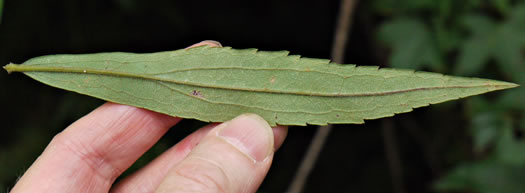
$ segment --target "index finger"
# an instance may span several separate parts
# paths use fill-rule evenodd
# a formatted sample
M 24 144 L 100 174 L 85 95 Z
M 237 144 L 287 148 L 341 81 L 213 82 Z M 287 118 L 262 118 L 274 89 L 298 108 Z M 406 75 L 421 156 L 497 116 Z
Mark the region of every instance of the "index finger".
M 153 145 L 157 142 L 164 133 L 181 119 L 139 108 L 111 103 L 106 103 L 92 112 L 77 121 L 55 137 L 41 155 L 33 164 L 14 187 L 12 192 L 86 192 L 108 192 L 115 179 Z

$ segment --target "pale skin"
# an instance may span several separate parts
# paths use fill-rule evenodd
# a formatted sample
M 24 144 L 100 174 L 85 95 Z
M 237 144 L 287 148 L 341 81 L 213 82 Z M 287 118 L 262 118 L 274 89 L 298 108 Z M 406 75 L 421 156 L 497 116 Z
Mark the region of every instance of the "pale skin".
M 143 168 L 115 184 L 115 180 L 145 152 L 156 143 L 167 130 L 182 119 L 139 108 L 111 103 L 106 103 L 77 121 L 55 136 L 43 152 L 19 180 L 11 192 L 18 193 L 52 192 L 56 193 L 87 192 L 99 193 L 106 192 L 140 193 L 155 192 L 159 193 L 170 192 L 236 192 L 241 193 L 256 192 L 271 166 L 274 153 L 282 144 L 287 134 L 287 128 L 280 126 L 272 128 L 260 117 L 254 114 L 244 114 L 224 123 L 208 125 L 191 134 L 169 149 Z M 206 45 L 218 47 L 220 43 L 213 41 L 203 41 L 189 47 Z

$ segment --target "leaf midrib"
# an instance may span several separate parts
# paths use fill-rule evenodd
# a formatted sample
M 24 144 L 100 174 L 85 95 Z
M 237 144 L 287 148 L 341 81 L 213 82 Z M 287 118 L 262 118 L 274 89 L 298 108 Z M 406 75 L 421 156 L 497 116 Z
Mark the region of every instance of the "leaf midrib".
M 507 83 L 508 84 L 487 84 L 463 86 L 445 86 L 423 87 L 399 90 L 392 91 L 363 93 L 341 94 L 317 93 L 291 92 L 287 92 L 264 89 L 242 88 L 227 87 L 221 86 L 214 86 L 184 81 L 162 78 L 154 76 L 148 76 L 137 74 L 121 72 L 117 72 L 108 70 L 102 70 L 86 68 L 66 67 L 55 67 L 32 65 L 27 65 L 9 64 L 3 67 L 10 73 L 13 72 L 47 72 L 70 73 L 89 74 L 113 76 L 119 77 L 138 78 L 147 80 L 167 82 L 183 85 L 200 87 L 242 91 L 259 92 L 265 93 L 286 94 L 326 97 L 353 97 L 376 96 L 380 96 L 410 92 L 424 90 L 446 89 L 453 88 L 468 88 L 489 87 L 493 87 L 495 90 L 518 86 Z

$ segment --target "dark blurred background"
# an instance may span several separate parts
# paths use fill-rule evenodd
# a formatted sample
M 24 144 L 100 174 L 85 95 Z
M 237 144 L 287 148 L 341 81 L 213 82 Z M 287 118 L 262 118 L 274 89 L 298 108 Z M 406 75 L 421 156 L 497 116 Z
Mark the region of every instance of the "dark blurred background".
M 212 39 L 235 48 L 258 48 L 262 50 L 287 50 L 305 57 L 329 58 L 340 2 L 332 0 L 196 1 L 151 0 L 0 0 L 1 15 L 0 32 L 0 64 L 21 63 L 30 58 L 47 54 L 108 52 L 119 51 L 144 53 L 180 49 L 203 40 Z M 312 173 L 308 178 L 304 192 L 434 192 L 525 193 L 525 87 L 517 88 L 430 106 L 391 118 L 369 121 L 363 125 L 335 125 Z M 481 77 L 525 84 L 525 1 L 509 0 L 363 0 L 357 2 L 344 63 L 423 70 L 455 75 Z M 0 190 L 8 190 L 38 156 L 53 136 L 73 122 L 103 103 L 99 100 L 47 86 L 18 73 L 10 74 L 0 72 L 0 100 L 2 110 L 0 132 Z M 269 175 L 260 188 L 259 192 L 282 192 L 286 191 L 317 127 L 291 127 L 288 139 L 277 154 Z M 186 120 L 173 128 L 125 174 L 136 170 L 204 123 L 192 120 Z

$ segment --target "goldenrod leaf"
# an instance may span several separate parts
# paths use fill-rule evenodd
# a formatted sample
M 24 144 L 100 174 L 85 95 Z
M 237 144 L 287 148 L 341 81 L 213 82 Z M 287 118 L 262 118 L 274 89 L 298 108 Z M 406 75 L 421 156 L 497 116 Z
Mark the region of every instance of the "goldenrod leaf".
M 76 55 L 55 55 L 39 57 L 29 60 L 22 65 L 10 64 L 4 67 L 9 72 L 20 71 L 37 80 L 49 85 L 118 103 L 140 107 L 154 111 L 185 118 L 192 118 L 204 121 L 222 122 L 233 118 L 242 113 L 255 113 L 260 115 L 272 125 L 303 125 L 307 124 L 324 125 L 330 123 L 363 123 L 365 119 L 374 119 L 410 111 L 414 108 L 496 90 L 518 86 L 512 83 L 474 78 L 451 77 L 435 73 L 362 66 L 334 64 L 322 59 L 300 58 L 300 56 L 289 56 L 287 51 L 267 52 L 251 49 L 238 50 L 229 48 L 212 48 L 204 46 L 195 48 L 147 54 L 121 53 L 107 53 Z

